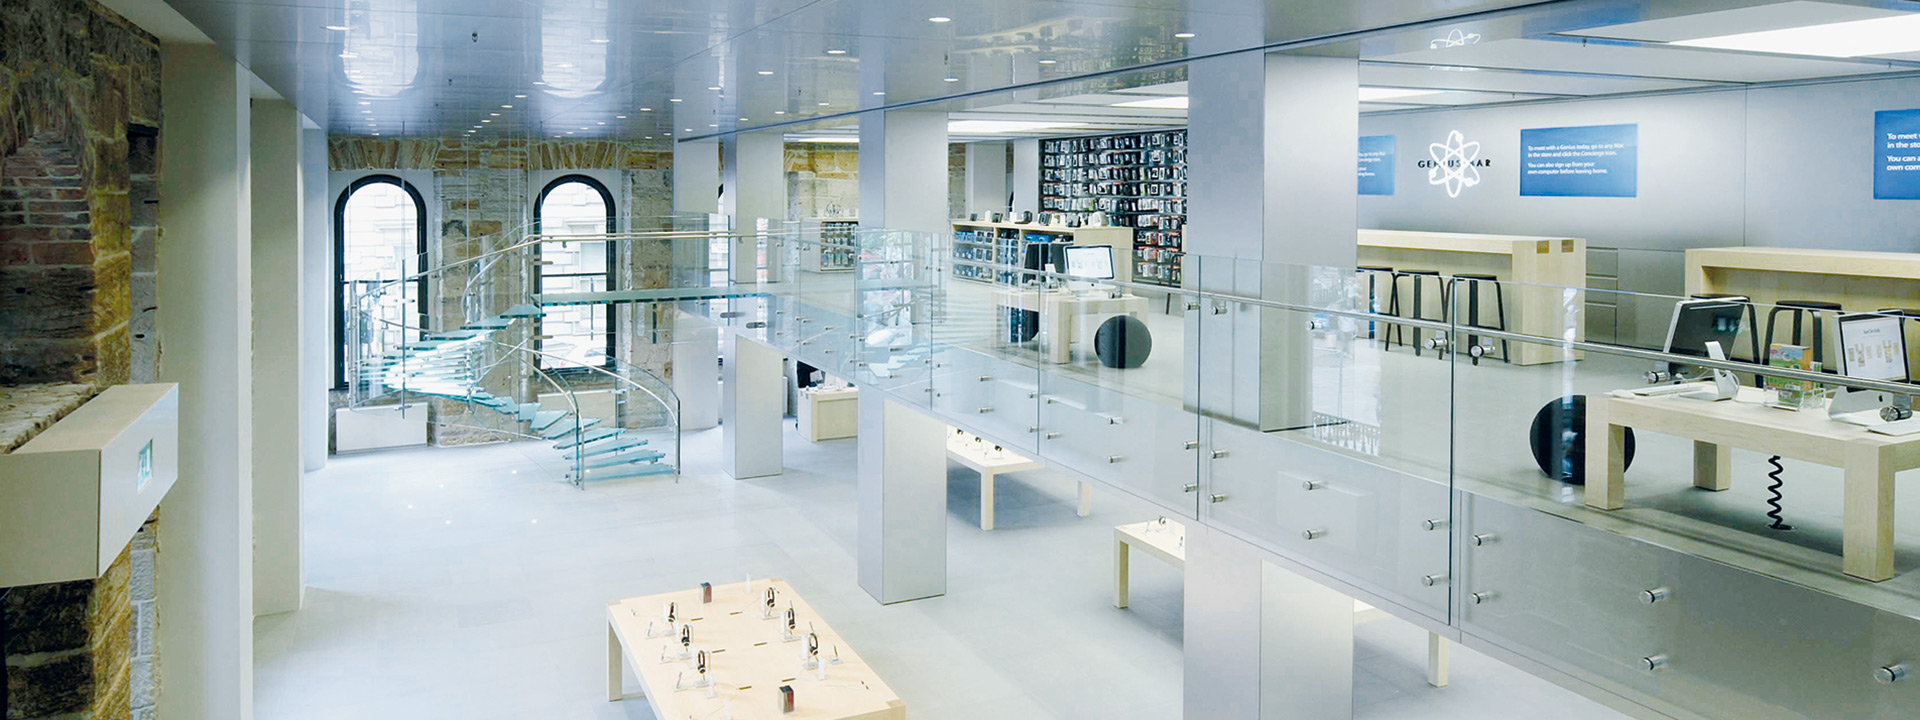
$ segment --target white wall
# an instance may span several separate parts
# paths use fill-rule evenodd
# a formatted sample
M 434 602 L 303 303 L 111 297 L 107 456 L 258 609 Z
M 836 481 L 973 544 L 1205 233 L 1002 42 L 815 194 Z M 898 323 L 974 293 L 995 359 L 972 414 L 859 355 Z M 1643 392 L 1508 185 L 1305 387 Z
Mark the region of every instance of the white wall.
M 332 384 L 332 337 L 333 251 L 331 203 L 328 191 L 326 131 L 315 126 L 303 129 L 301 135 L 301 177 L 304 208 L 301 258 L 305 304 L 302 310 L 301 340 L 303 359 L 301 374 L 302 452 L 304 469 L 312 472 L 326 465 L 329 427 L 328 391 Z

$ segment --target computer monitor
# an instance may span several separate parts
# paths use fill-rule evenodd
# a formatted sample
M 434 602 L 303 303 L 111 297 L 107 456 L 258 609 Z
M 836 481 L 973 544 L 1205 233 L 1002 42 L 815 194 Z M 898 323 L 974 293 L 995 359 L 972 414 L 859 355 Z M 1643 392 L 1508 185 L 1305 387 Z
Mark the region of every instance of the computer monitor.
M 1029 243 L 1025 245 L 1022 266 L 1025 270 L 1055 273 L 1059 273 L 1066 264 L 1064 251 L 1068 246 L 1063 243 Z M 1044 280 L 1036 276 L 1029 275 L 1025 278 L 1029 282 Z
M 1704 358 L 1708 357 L 1707 343 L 1718 342 L 1722 348 L 1732 348 L 1738 335 L 1747 306 L 1741 303 L 1715 299 L 1691 299 L 1679 302 L 1675 307 L 1664 350 L 1672 354 Z M 1680 363 L 1669 363 L 1667 371 L 1677 376 L 1684 368 Z
M 1101 245 L 1088 245 L 1086 246 L 1069 246 L 1065 248 L 1066 264 L 1066 275 L 1079 280 L 1112 280 L 1115 276 L 1114 261 L 1111 246 Z
M 1865 313 L 1842 315 L 1838 320 L 1839 330 L 1840 370 L 1843 375 L 1854 378 L 1894 382 L 1908 382 L 1911 376 L 1902 317 Z

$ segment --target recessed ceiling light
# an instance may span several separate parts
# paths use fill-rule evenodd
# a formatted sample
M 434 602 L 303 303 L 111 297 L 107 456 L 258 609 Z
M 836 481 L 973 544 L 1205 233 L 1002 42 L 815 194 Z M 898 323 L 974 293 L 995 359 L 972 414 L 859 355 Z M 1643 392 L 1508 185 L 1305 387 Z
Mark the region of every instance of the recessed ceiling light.
M 774 72 L 770 70 L 761 70 L 756 73 L 762 76 L 770 76 L 774 74 Z
M 859 141 L 857 137 L 841 136 L 804 136 L 792 138 L 792 142 L 803 143 L 824 143 L 847 144 L 857 144 Z
M 359 101 L 358 105 L 366 106 L 371 104 L 370 101 L 366 101 L 362 100 L 364 101 Z
M 1196 34 L 1192 32 L 1182 32 L 1178 33 L 1175 33 L 1173 37 L 1180 39 L 1189 39 L 1195 37 Z
M 945 82 L 958 82 L 960 78 L 954 77 L 947 77 L 942 80 Z
M 1057 61 L 1053 59 L 1041 59 L 1037 61 L 1041 65 L 1052 65 L 1057 63 Z
M 1061 122 L 979 120 L 959 120 L 949 122 L 948 128 L 949 134 L 976 134 L 1018 132 L 1046 129 L 1076 127 L 1084 125 L 1084 123 Z
M 669 102 L 675 103 L 679 103 L 682 102 L 682 99 L 678 98 L 670 98 Z
M 1674 41 L 1669 44 L 1682 46 L 1797 55 L 1832 57 L 1857 57 L 1895 54 L 1920 51 L 1920 14 L 1903 14 L 1897 16 Z
M 493 122 L 489 119 L 484 119 L 480 122 L 485 123 L 490 123 Z
M 513 108 L 513 105 L 508 104 L 504 104 L 500 106 L 500 107 L 504 109 L 509 109 Z
M 616 119 L 627 119 L 628 117 L 629 116 L 623 115 L 618 115 L 617 114 Z
M 544 80 L 537 80 L 532 82 L 533 85 L 542 86 L 547 84 Z
M 744 117 L 740 117 L 738 120 L 741 122 L 748 122 L 750 118 Z
M 787 113 L 784 111 L 774 111 L 775 116 L 776 115 L 783 115 Z
M 693 132 L 692 128 L 685 128 L 684 127 L 683 132 Z
M 842 55 L 847 53 L 847 51 L 843 49 L 830 49 L 825 52 L 830 55 Z
M 323 27 L 330 31 L 345 31 L 349 30 L 349 26 L 339 25 L 328 25 Z
M 872 93 L 875 96 L 884 96 L 886 93 L 883 91 L 876 91 Z
M 601 121 L 596 123 L 597 125 L 602 126 L 606 125 L 607 123 L 603 121 Z
M 1441 91 L 1421 89 L 1377 87 L 1360 87 L 1358 91 L 1361 102 L 1386 100 L 1437 94 Z
M 358 57 L 358 54 L 350 51 L 343 51 L 338 56 L 344 59 L 354 59 Z
M 1164 97 L 1116 103 L 1111 107 L 1166 109 L 1187 109 L 1189 105 L 1189 96 L 1177 96 L 1175 97 Z
M 578 129 L 583 130 L 587 130 L 590 129 L 586 126 L 582 126 Z
M 650 135 L 646 135 L 648 136 L 644 136 L 644 139 L 654 139 L 654 136 Z
M 573 131 L 568 131 L 564 134 L 569 135 L 573 135 L 576 133 Z
M 713 128 L 715 128 L 720 127 L 716 124 L 708 124 L 708 127 Z
M 934 23 L 946 23 L 951 22 L 952 18 L 941 16 L 928 17 L 928 21 Z
M 362 110 L 361 112 L 364 114 L 370 114 L 373 112 L 370 110 Z
M 500 116 L 500 113 L 496 112 L 493 112 L 489 114 L 492 117 L 496 117 Z
M 516 98 L 524 98 L 529 97 L 525 94 L 517 94 L 513 96 Z
M 707 89 L 711 91 L 718 91 L 722 90 L 722 86 L 709 86 Z
M 479 129 L 483 127 L 480 125 L 476 125 L 472 127 L 475 129 Z
M 651 112 L 653 109 L 649 107 L 643 107 L 639 109 L 642 112 Z
M 376 131 L 371 134 L 374 136 L 380 136 L 380 133 Z
M 828 102 L 822 101 L 817 103 L 817 105 L 822 106 L 828 106 L 831 104 Z
M 566 62 L 560 62 L 556 63 L 555 67 L 561 69 L 571 69 L 575 67 L 574 63 Z

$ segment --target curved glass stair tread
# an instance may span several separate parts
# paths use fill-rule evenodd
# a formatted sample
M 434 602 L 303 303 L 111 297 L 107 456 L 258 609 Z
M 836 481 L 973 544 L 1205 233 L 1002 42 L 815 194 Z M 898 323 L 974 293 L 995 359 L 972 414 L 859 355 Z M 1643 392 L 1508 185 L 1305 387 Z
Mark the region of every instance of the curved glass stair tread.
M 603 480 L 670 473 L 675 471 L 671 465 L 652 463 L 640 463 L 606 468 L 596 468 L 583 471 L 584 480 Z
M 622 434 L 624 430 L 607 428 L 596 428 L 584 431 L 576 437 L 566 439 L 553 443 L 556 449 L 566 450 L 598 440 L 609 438 Z
M 565 411 L 537 411 L 530 422 L 533 430 L 540 431 L 552 426 L 564 417 L 571 414 Z
M 581 454 L 582 458 L 596 457 L 649 444 L 649 440 L 628 435 L 624 435 L 619 437 L 606 439 L 596 442 L 591 440 L 582 449 Z
M 664 453 L 652 450 L 642 450 L 633 452 L 599 457 L 583 463 L 583 467 L 592 468 L 611 467 L 639 463 L 650 463 L 659 461 L 665 457 Z
M 562 440 L 575 433 L 587 430 L 601 423 L 601 419 L 593 418 L 581 418 L 577 424 L 559 423 L 541 433 L 542 437 L 549 440 Z

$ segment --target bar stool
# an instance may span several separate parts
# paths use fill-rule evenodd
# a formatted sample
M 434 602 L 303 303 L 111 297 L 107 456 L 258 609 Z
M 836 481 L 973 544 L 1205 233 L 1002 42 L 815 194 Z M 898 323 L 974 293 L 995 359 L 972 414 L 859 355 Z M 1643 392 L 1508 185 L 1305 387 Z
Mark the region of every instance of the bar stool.
M 1770 349 L 1775 335 L 1775 324 L 1778 314 L 1790 312 L 1793 321 L 1791 339 L 1791 344 L 1801 345 L 1803 319 L 1810 316 L 1813 321 L 1811 336 L 1813 360 L 1828 372 L 1834 371 L 1824 363 L 1824 349 L 1821 313 L 1826 312 L 1837 316 L 1842 310 L 1841 304 L 1823 301 L 1799 300 L 1779 300 L 1769 312 L 1764 345 Z
M 1471 328 L 1506 330 L 1503 287 L 1498 277 L 1492 274 L 1464 273 L 1455 273 L 1451 278 L 1462 283 L 1463 289 L 1467 294 L 1467 314 L 1465 326 Z M 1496 315 L 1498 326 L 1483 324 L 1480 319 L 1480 284 L 1484 282 L 1491 283 L 1495 292 Z M 1467 339 L 1472 364 L 1477 366 L 1481 355 L 1472 349 L 1478 347 L 1478 336 L 1469 332 Z M 1500 339 L 1502 361 L 1511 364 L 1509 340 Z
M 1400 296 L 1400 280 L 1405 277 L 1411 281 L 1412 310 L 1406 317 L 1417 320 L 1446 321 L 1450 308 L 1447 284 L 1437 270 L 1394 270 L 1391 276 L 1393 282 L 1389 295 L 1389 314 L 1397 316 L 1401 315 Z M 1441 310 L 1439 317 L 1426 317 L 1423 299 L 1423 280 L 1430 280 L 1437 285 L 1441 295 Z M 1393 333 L 1397 328 L 1399 341 L 1405 346 L 1406 326 L 1396 325 L 1388 329 L 1388 336 L 1383 343 L 1383 349 L 1389 349 L 1394 337 Z M 1413 348 L 1417 357 L 1422 355 L 1422 330 L 1415 326 Z M 1440 354 L 1444 358 L 1444 349 Z
M 1366 308 L 1369 313 L 1378 313 L 1380 310 L 1376 283 L 1381 274 L 1385 274 L 1390 283 L 1393 281 L 1393 268 L 1385 266 L 1357 266 L 1356 273 L 1365 275 L 1366 283 L 1366 295 L 1367 303 Z M 1368 339 L 1376 338 L 1377 322 L 1368 320 Z
M 1768 358 L 1761 348 L 1761 337 L 1758 326 L 1757 310 L 1753 305 L 1749 296 L 1743 294 L 1725 293 L 1697 293 L 1690 295 L 1690 299 L 1720 300 L 1739 303 L 1743 306 L 1743 312 L 1748 322 L 1750 329 L 1750 339 L 1752 351 L 1752 361 L 1759 364 L 1767 364 Z

